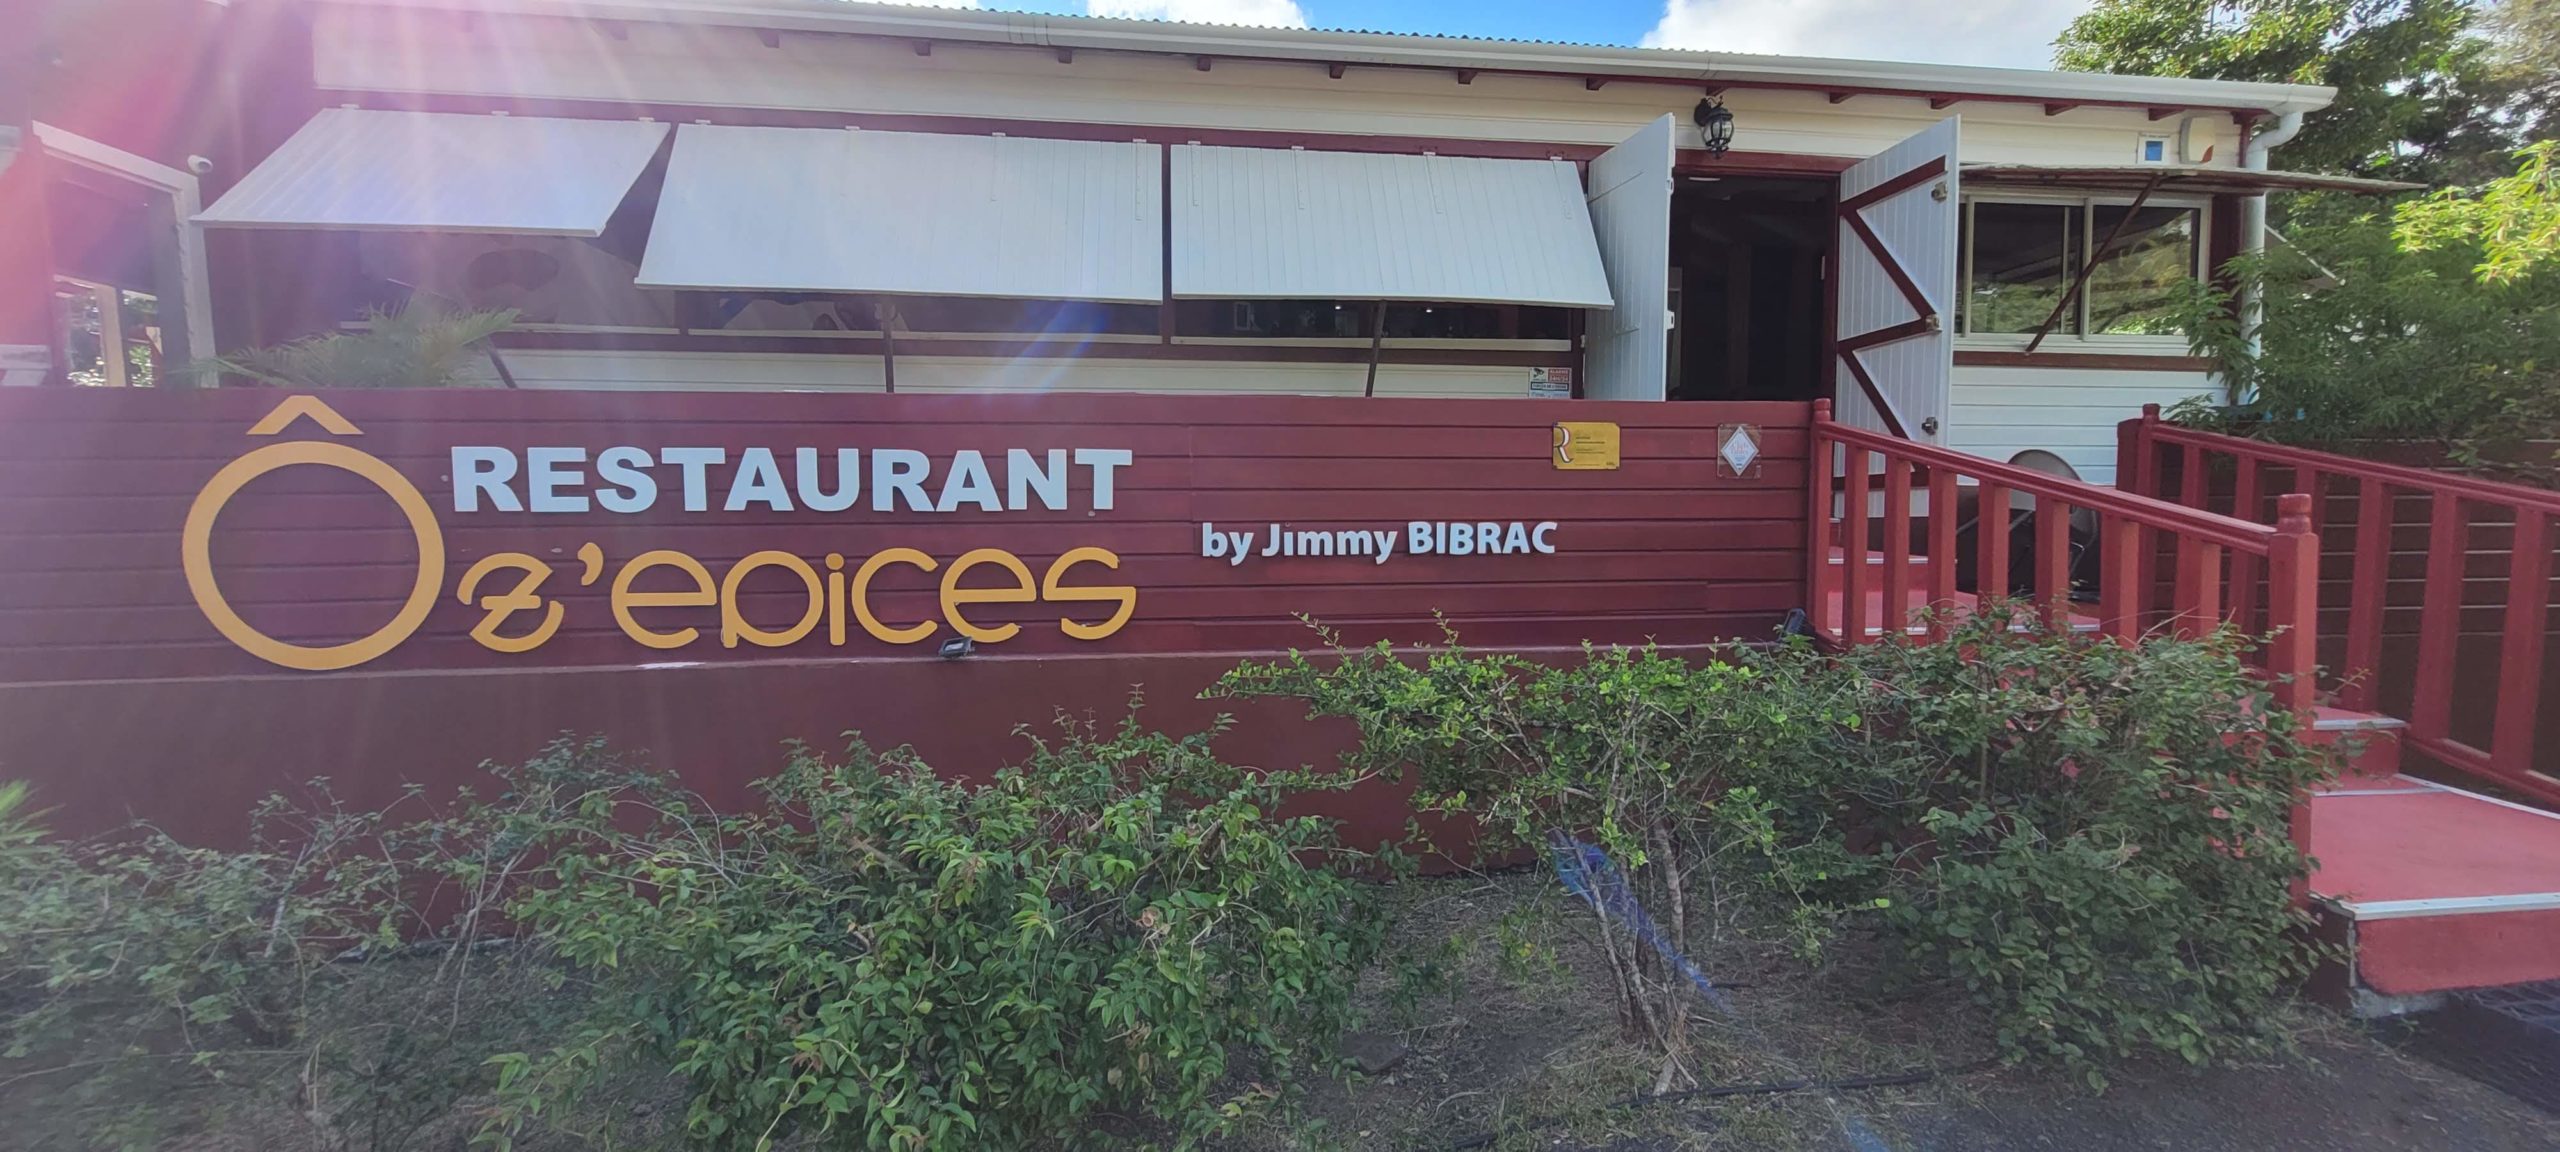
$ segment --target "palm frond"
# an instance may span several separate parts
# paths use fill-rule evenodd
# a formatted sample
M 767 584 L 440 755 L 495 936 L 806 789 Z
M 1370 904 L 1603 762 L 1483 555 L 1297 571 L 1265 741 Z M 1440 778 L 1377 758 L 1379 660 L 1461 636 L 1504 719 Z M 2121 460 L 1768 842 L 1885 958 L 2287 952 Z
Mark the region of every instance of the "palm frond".
M 487 340 L 513 326 L 519 314 L 513 310 L 448 313 L 430 306 L 416 305 L 389 311 L 368 311 L 364 330 L 326 333 L 279 345 L 240 351 L 207 362 L 213 370 L 277 387 L 298 388 L 450 388 L 481 384 L 470 375 L 485 354 Z

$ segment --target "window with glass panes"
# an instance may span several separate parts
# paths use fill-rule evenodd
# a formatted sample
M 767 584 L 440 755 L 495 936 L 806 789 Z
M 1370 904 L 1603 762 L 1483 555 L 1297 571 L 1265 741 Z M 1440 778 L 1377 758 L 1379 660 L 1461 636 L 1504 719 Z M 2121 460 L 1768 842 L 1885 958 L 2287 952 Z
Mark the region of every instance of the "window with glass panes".
M 1961 220 L 1961 290 L 1957 305 L 1957 332 L 1969 336 L 2030 335 L 2052 321 L 2046 342 L 2061 338 L 2184 337 L 2176 318 L 2183 282 L 2201 273 L 2203 210 L 2199 205 L 2038 199 L 2003 200 L 1985 197 L 1967 200 Z M 2084 263 L 2091 267 L 2083 290 L 2055 315 Z

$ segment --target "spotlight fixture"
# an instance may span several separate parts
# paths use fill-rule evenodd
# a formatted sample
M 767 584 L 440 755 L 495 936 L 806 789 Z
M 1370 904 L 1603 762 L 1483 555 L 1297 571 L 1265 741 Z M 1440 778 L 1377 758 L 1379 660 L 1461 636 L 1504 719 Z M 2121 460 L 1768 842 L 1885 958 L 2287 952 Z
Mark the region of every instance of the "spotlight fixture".
M 1693 112 L 1693 120 L 1700 129 L 1704 146 L 1710 156 L 1721 157 L 1727 153 L 1734 132 L 1734 116 L 1719 98 L 1710 96 L 1700 101 Z

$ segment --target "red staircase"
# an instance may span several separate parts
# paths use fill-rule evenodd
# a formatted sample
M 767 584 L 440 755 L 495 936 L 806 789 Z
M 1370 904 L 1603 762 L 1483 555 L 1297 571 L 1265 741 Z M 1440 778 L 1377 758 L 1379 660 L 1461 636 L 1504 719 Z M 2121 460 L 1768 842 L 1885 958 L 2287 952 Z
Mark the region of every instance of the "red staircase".
M 2298 828 L 2316 864 L 2309 894 L 2323 934 L 2344 947 L 2335 988 L 2368 1014 L 2424 1006 L 2450 991 L 2560 979 L 2560 816 L 2522 802 L 2560 803 L 2560 780 L 2537 755 L 2540 720 L 2551 564 L 2548 520 L 2560 507 L 2553 493 L 2197 432 L 2160 422 L 2156 407 L 2120 429 L 2118 489 L 2084 484 L 1836 423 L 1817 405 L 1811 484 L 1812 572 L 1813 631 L 1841 646 L 1931 631 L 1919 609 L 1939 606 L 1938 620 L 1975 609 L 1973 588 L 2032 589 L 2030 602 L 2049 619 L 2132 642 L 2161 628 L 2189 635 L 2228 620 L 2272 639 L 2257 655 L 2284 705 L 2312 718 L 2312 738 L 2344 745 L 2341 776 L 2307 800 Z M 2023 551 L 2006 531 L 1977 531 L 1961 556 L 1959 526 L 1976 509 L 2011 509 L 2016 493 L 2029 499 Z M 2013 551 L 2032 571 L 2012 583 Z
M 2560 979 L 2560 817 L 2535 805 L 2560 804 L 2560 778 L 2552 774 L 2553 733 L 2543 730 L 2550 677 L 2546 665 L 2552 568 L 2550 518 L 2560 511 L 2560 493 L 2200 432 L 2165 423 L 2154 406 L 2120 430 L 2120 477 L 2135 492 L 2248 520 L 2266 520 L 2273 501 L 2302 501 L 2325 545 L 2316 552 L 2317 652 L 2336 727 L 2364 730 L 2350 772 L 2312 800 L 2308 836 L 2319 864 L 2311 889 L 2329 936 L 2348 946 L 2347 987 L 2381 1011 L 2406 998 L 2427 1004 L 2443 992 Z

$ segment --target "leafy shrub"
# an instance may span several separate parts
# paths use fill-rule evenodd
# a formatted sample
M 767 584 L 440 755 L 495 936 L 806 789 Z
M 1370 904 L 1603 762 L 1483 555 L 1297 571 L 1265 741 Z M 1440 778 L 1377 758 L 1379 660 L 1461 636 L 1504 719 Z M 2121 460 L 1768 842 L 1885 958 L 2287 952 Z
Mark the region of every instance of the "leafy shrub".
M 2054 1057 L 2103 1083 L 2098 1060 L 2158 1049 L 2196 1063 L 2264 1048 L 2263 1020 L 2314 961 L 2292 893 L 2308 864 L 2289 834 L 2295 800 L 2330 769 L 2325 754 L 2299 741 L 2297 723 L 2239 661 L 2246 641 L 2228 630 L 2195 641 L 2160 637 L 2131 648 L 2097 637 L 2038 631 L 2015 635 L 1988 612 L 1937 644 L 1882 643 L 1831 657 L 1792 647 L 1750 657 L 1772 683 L 1839 708 L 1853 694 L 1856 724 L 1832 725 L 1790 753 L 1804 768 L 1791 778 L 1820 782 L 1826 798 L 1892 866 L 1872 873 L 1914 969 L 1951 975 L 1994 1016 L 2000 1044 L 2012 1057 Z
M 566 1044 L 502 1061 L 499 1142 L 563 1111 L 617 1066 L 671 1067 L 690 1088 L 687 1134 L 711 1148 L 799 1146 L 909 1150 L 1097 1144 L 1103 1115 L 1152 1112 L 1186 1142 L 1275 1098 L 1306 1058 L 1326 1051 L 1349 1019 L 1352 981 L 1384 936 L 1367 886 L 1323 865 L 1344 854 L 1323 820 L 1277 812 L 1294 792 L 1349 786 L 1340 774 L 1261 773 L 1220 763 L 1204 735 L 1176 739 L 1129 726 L 1107 734 L 1078 727 L 980 785 L 941 779 L 905 749 L 879 754 L 857 741 L 841 760 L 797 749 L 780 775 L 761 783 L 764 810 L 720 817 L 664 787 L 618 795 L 560 838 L 510 913 L 593 988 L 588 1015 Z
M 1580 660 L 1549 664 L 1512 653 L 1471 653 L 1451 635 L 1447 643 L 1407 659 L 1389 644 L 1243 665 L 1221 679 L 1213 696 L 1302 698 L 1316 715 L 1351 717 L 1363 734 L 1348 762 L 1362 773 L 1412 771 L 1421 810 L 1470 816 L 1490 847 L 1544 847 L 1552 832 L 1587 834 L 1621 866 L 1641 902 L 1659 910 L 1674 950 L 1687 951 L 1691 904 L 1709 891 L 1724 899 L 1752 894 L 1789 904 L 1800 928 L 1816 927 L 1830 912 L 1820 901 L 1857 862 L 1800 834 L 1783 851 L 1769 800 L 1772 769 L 1794 765 L 1775 750 L 1813 738 L 1820 725 L 1841 720 L 1771 691 L 1760 669 L 1719 662 L 1696 665 L 1651 649 L 1587 649 Z M 1691 989 L 1628 924 L 1614 923 L 1601 936 L 1615 975 L 1622 1025 L 1666 1057 L 1659 1082 L 1664 1088 L 1680 1078 Z
M 469 986 L 474 1012 L 464 1012 L 465 980 L 516 965 L 514 954 L 477 959 L 491 901 L 530 856 L 529 829 L 552 826 L 558 776 L 540 761 L 526 769 L 500 769 L 505 782 L 539 782 L 539 789 L 508 788 L 486 804 L 466 794 L 451 810 L 430 813 L 414 794 L 382 812 L 350 808 L 316 780 L 305 798 L 270 797 L 254 809 L 249 848 L 229 851 L 186 845 L 147 825 L 93 841 L 67 842 L 46 835 L 22 785 L 0 786 L 0 1035 L 10 1083 L 40 1086 L 62 1131 L 34 1137 L 36 1143 L 155 1147 L 174 1131 L 249 1115 L 296 1143 L 387 1152 L 404 1146 L 491 1082 L 484 1059 L 522 1040 L 506 1033 L 524 1020 L 486 1012 L 487 980 Z
M 1935 644 L 1888 642 L 1833 656 L 1798 643 L 1690 663 L 1650 650 L 1594 650 L 1558 666 L 1448 646 L 1408 655 L 1382 647 L 1242 666 L 1217 692 L 1306 699 L 1314 713 L 1354 718 L 1364 737 L 1351 762 L 1369 770 L 1410 769 L 1425 807 L 1478 814 L 1492 831 L 1532 842 L 1552 830 L 1590 833 L 1636 877 L 1641 897 L 1677 934 L 1695 913 L 1700 884 L 1789 926 L 1809 949 L 1846 915 L 1872 916 L 1898 940 L 1910 976 L 1953 978 L 1988 1012 L 2010 1057 L 2056 1059 L 2103 1083 L 2100 1061 L 2151 1048 L 2198 1062 L 2262 1047 L 2266 1012 L 2311 965 L 2290 888 L 2307 870 L 2287 827 L 2294 802 L 2328 767 L 2239 659 L 2246 642 L 2233 633 L 2125 647 L 2099 638 L 2010 629 L 1988 611 Z M 1607 933 L 1628 1021 L 1678 1061 L 1689 990 L 1644 962 L 1637 943 L 1618 925 Z

